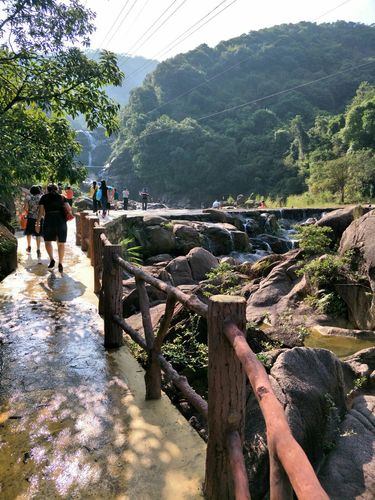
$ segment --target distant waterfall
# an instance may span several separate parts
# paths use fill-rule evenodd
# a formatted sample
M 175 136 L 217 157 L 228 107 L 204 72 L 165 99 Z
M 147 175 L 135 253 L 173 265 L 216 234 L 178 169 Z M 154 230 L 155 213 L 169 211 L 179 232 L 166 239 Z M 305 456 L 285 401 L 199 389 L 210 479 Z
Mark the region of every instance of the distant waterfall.
M 94 138 L 90 132 L 86 130 L 82 130 L 79 132 L 82 132 L 88 140 L 89 147 L 88 150 L 88 167 L 92 167 L 92 154 L 96 146 L 96 144 Z

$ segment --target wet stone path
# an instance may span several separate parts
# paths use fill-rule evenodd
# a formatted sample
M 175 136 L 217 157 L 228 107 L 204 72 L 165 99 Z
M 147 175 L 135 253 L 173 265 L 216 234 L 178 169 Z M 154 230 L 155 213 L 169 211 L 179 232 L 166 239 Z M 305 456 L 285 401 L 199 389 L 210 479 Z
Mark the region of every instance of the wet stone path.
M 26 258 L 14 275 L 5 280 L 0 289 L 0 378 L 0 499 L 45 498 L 125 498 L 126 486 L 126 474 L 123 456 L 127 446 L 128 417 L 126 411 L 121 411 L 123 399 L 130 391 L 118 376 L 116 365 L 111 360 L 111 354 L 104 350 L 102 336 L 98 327 L 95 307 L 82 297 L 87 287 L 70 272 L 80 265 L 78 253 L 70 241 L 66 264 L 66 275 L 46 270 L 47 258 L 40 264 L 31 257 Z
M 116 351 L 103 348 L 102 321 L 97 312 L 97 299 L 93 293 L 92 272 L 87 258 L 74 243 L 74 227 L 69 223 L 69 237 L 63 274 L 47 271 L 48 260 L 43 247 L 41 264 L 36 260 L 34 247 L 31 257 L 25 255 L 26 242 L 24 237 L 19 238 L 20 263 L 17 271 L 0 283 L 0 500 L 93 498 L 98 499 L 172 500 L 201 498 L 201 487 L 204 471 L 205 444 L 164 396 L 160 401 L 144 401 L 143 372 L 124 346 Z

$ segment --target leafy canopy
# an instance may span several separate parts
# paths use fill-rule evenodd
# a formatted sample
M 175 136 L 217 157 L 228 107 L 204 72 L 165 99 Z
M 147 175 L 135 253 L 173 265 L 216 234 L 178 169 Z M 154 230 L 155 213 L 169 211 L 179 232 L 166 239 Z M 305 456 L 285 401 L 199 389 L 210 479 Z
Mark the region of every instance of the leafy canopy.
M 0 148 L 0 155 L 2 162 L 1 181 L 5 179 L 7 185 L 15 185 L 22 181 L 32 182 L 52 176 L 56 179 L 74 182 L 84 177 L 84 171 L 74 164 L 74 156 L 79 148 L 64 116 L 82 113 L 90 129 L 103 125 L 110 134 L 117 128 L 118 105 L 106 96 L 103 87 L 108 84 L 119 85 L 123 76 L 118 67 L 115 55 L 107 51 L 103 51 L 98 62 L 88 59 L 74 44 L 88 45 L 90 36 L 94 29 L 93 22 L 94 14 L 77 0 L 3 0 L 0 18 Z

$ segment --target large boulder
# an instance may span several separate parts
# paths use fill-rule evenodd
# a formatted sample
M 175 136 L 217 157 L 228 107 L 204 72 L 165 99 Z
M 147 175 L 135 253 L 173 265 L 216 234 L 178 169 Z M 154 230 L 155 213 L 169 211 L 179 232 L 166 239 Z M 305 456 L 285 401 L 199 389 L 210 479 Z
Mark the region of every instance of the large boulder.
M 165 269 L 172 276 L 173 282 L 175 286 L 196 284 L 196 282 L 193 278 L 191 268 L 188 260 L 186 256 L 181 256 L 176 258 L 169 262 Z
M 9 274 L 16 269 L 17 265 L 17 239 L 8 228 L 4 225 L 0 223 L 0 281 L 6 277 Z
M 297 293 L 296 286 L 300 281 L 296 276 L 294 272 L 290 272 L 290 268 L 299 263 L 297 259 L 300 254 L 300 250 L 296 250 L 289 253 L 282 262 L 273 267 L 266 278 L 261 282 L 259 287 L 250 297 L 247 303 L 246 315 L 248 321 L 260 321 L 265 315 L 269 316 L 273 324 L 275 318 L 283 309 L 288 307 L 287 302 L 293 300 Z M 280 303 L 282 304 L 279 308 Z
M 233 243 L 230 231 L 222 227 L 214 226 L 206 226 L 203 231 L 204 241 L 205 241 L 204 245 L 212 254 L 216 255 L 226 255 L 233 251 Z
M 293 248 L 293 244 L 291 240 L 283 238 L 278 237 L 270 234 L 262 234 L 258 236 L 258 238 L 267 243 L 271 248 L 274 253 L 279 254 L 283 254 L 287 252 Z
M 357 272 L 362 280 L 351 281 L 346 284 L 341 284 L 336 287 L 338 292 L 347 304 L 349 312 L 349 319 L 360 329 L 370 330 L 375 329 L 375 243 L 374 235 L 375 233 L 375 211 L 372 211 L 359 218 L 354 220 L 342 235 L 338 252 L 342 255 L 349 250 L 353 251 L 357 266 Z
M 185 255 L 192 249 L 201 245 L 200 235 L 199 231 L 191 225 L 178 223 L 173 225 L 173 233 L 176 238 L 176 247 L 178 252 Z
M 4 205 L 0 203 L 0 224 L 1 224 L 7 228 L 11 233 L 15 233 L 14 229 L 11 224 L 12 215 L 10 210 Z
M 344 382 L 341 364 L 334 354 L 324 349 L 294 348 L 294 349 L 279 351 L 275 361 L 270 371 L 270 379 L 274 392 L 284 408 L 287 419 L 293 435 L 305 451 L 312 465 L 317 468 L 322 462 L 326 453 L 334 443 L 338 433 L 338 426 L 346 411 Z M 265 424 L 255 397 L 251 391 L 247 400 L 245 434 L 246 463 L 249 477 L 252 499 L 262 499 L 267 497 L 269 483 L 268 479 L 269 461 L 268 455 Z
M 372 500 L 375 496 L 375 396 L 367 395 L 360 395 L 353 400 L 352 407 L 339 427 L 339 436 L 321 469 L 318 477 L 322 485 L 331 500 L 354 499 Z
M 88 210 L 92 210 L 93 208 L 93 202 L 91 198 L 82 196 L 84 197 L 77 198 L 74 202 L 74 207 L 78 209 L 79 211 Z
M 235 251 L 242 252 L 250 252 L 252 248 L 248 235 L 245 232 L 236 230 L 238 231 L 232 231 L 230 232 L 233 244 L 233 247 Z
M 209 252 L 202 248 L 198 247 L 193 249 L 188 253 L 187 257 L 191 270 L 193 279 L 198 282 L 204 280 L 208 271 L 218 266 L 218 259 L 213 255 Z
M 147 257 L 159 254 L 166 253 L 174 253 L 176 246 L 176 241 L 175 237 L 171 231 L 159 225 L 153 225 L 144 227 L 143 236 L 143 240 L 142 244 L 143 248 L 143 253 L 144 257 Z
M 362 216 L 364 212 L 364 207 L 358 205 L 354 207 L 346 207 L 342 209 L 338 209 L 331 212 L 323 216 L 316 224 L 317 226 L 324 227 L 330 227 L 332 230 L 332 237 L 335 242 L 339 241 L 344 232 L 354 220 Z

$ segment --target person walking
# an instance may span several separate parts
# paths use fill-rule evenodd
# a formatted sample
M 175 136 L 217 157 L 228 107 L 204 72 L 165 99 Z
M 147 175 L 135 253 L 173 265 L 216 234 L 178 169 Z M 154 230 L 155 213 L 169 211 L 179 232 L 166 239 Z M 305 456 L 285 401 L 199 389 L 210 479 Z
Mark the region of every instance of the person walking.
M 67 186 L 65 189 L 64 196 L 69 204 L 71 207 L 73 203 L 74 193 L 70 186 Z
M 57 241 L 58 257 L 58 271 L 63 274 L 63 262 L 65 250 L 65 244 L 67 237 L 67 226 L 65 214 L 65 210 L 71 211 L 70 206 L 65 197 L 58 193 L 58 186 L 54 184 L 49 184 L 47 188 L 47 193 L 42 196 L 39 201 L 39 206 L 36 224 L 36 232 L 42 234 L 45 242 L 45 247 L 50 260 L 48 269 L 52 270 L 55 265 L 52 242 Z M 41 220 L 44 215 L 43 229 L 41 233 Z
M 143 188 L 143 189 L 140 193 L 141 198 L 142 202 L 142 210 L 147 210 L 148 199 L 149 195 L 147 188 Z
M 128 209 L 128 207 L 129 191 L 126 187 L 123 191 L 122 196 L 123 194 L 123 209 L 126 210 Z
M 106 215 L 108 211 L 109 214 L 109 210 L 108 191 L 108 186 L 106 185 L 106 181 L 103 179 L 100 186 L 101 194 L 102 215 L 103 219 Z
M 31 237 L 34 236 L 36 237 L 37 254 L 37 258 L 40 259 L 41 255 L 40 246 L 41 238 L 38 230 L 38 233 L 35 228 L 37 220 L 38 211 L 40 198 L 41 198 L 41 191 L 39 186 L 33 185 L 30 189 L 30 194 L 26 197 L 25 201 L 24 208 L 27 214 L 27 222 L 26 227 L 24 231 L 24 235 L 26 235 L 27 243 L 26 253 L 31 254 Z
M 89 191 L 89 197 L 92 201 L 93 205 L 93 213 L 95 214 L 97 213 L 99 208 L 100 208 L 100 203 L 97 199 L 96 193 L 97 195 L 98 186 L 96 181 L 93 181 Z
M 115 210 L 118 210 L 119 194 L 116 188 L 114 188 L 114 204 Z

